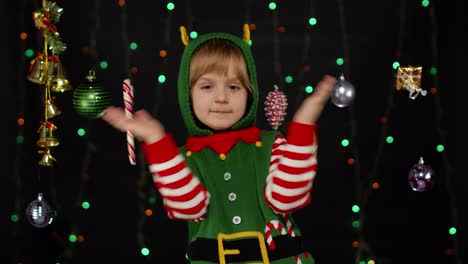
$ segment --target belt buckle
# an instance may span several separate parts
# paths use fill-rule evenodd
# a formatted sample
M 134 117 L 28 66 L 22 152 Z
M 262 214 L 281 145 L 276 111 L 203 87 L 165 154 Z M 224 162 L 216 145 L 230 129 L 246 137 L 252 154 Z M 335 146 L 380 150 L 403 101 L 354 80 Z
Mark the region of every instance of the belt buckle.
M 223 242 L 225 240 L 229 240 L 248 237 L 256 237 L 258 238 L 263 264 L 269 264 L 268 254 L 264 238 L 262 233 L 255 231 L 243 231 L 245 232 L 240 232 L 228 234 L 219 233 L 217 237 L 218 247 L 219 260 L 220 264 L 226 264 L 225 255 L 237 255 L 241 253 L 239 249 L 225 249 Z

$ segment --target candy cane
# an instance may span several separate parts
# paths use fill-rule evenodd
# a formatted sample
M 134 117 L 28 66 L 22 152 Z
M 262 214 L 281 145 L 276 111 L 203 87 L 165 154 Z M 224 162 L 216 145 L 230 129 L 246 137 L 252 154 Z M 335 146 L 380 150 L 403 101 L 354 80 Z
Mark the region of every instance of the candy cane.
M 295 237 L 294 228 L 293 230 L 292 224 L 288 216 L 289 215 L 284 215 L 284 221 L 286 222 L 286 226 L 291 237 Z
M 271 230 L 275 229 L 277 230 L 283 235 L 289 234 L 291 237 L 295 237 L 294 228 L 293 230 L 292 224 L 288 216 L 289 215 L 284 215 L 284 219 L 286 223 L 287 231 L 285 229 L 281 223 L 277 220 L 272 220 L 267 223 L 265 229 L 265 235 L 267 243 L 271 251 L 276 249 L 276 245 L 271 235 Z M 298 255 L 294 256 L 296 263 L 297 264 L 302 264 L 302 262 Z M 307 252 L 304 252 L 304 256 L 308 259 L 308 255 Z
M 128 118 L 132 117 L 133 109 L 134 98 L 133 93 L 133 87 L 130 82 L 130 79 L 125 79 L 123 83 L 123 96 L 125 113 Z M 136 163 L 135 148 L 134 142 L 134 138 L 133 134 L 129 131 L 127 129 L 127 145 L 128 155 L 129 161 L 131 165 L 135 165 Z
M 277 230 L 283 235 L 287 234 L 286 230 L 284 229 L 282 224 L 277 220 L 271 220 L 266 224 L 265 231 L 265 235 L 267 243 L 270 249 L 272 250 L 276 249 L 276 245 L 271 235 L 271 230 L 275 229 Z

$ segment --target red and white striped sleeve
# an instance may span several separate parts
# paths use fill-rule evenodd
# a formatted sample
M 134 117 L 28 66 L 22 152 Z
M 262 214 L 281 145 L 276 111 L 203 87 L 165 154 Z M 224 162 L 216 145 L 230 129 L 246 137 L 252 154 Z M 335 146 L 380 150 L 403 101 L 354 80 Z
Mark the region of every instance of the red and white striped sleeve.
M 315 155 L 317 150 L 316 133 L 316 125 L 309 125 L 293 122 L 288 123 L 288 131 L 286 140 L 283 136 L 277 136 L 273 145 L 269 173 L 267 177 L 265 188 L 265 198 L 270 207 L 277 213 L 289 213 L 299 209 L 307 205 L 311 200 L 311 195 L 310 193 L 317 168 L 317 160 Z
M 200 221 L 206 217 L 207 209 L 210 197 L 208 192 L 196 176 L 195 176 L 187 165 L 174 140 L 168 133 L 164 138 L 152 144 L 142 144 L 142 149 L 146 159 L 149 169 L 152 174 L 154 184 L 161 195 L 163 199 L 163 205 L 169 217 L 173 219 Z

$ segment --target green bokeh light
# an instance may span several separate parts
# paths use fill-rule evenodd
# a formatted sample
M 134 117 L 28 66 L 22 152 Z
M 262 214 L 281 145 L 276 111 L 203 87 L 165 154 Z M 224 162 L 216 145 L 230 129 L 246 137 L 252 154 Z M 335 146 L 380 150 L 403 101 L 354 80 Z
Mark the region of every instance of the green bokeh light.
M 359 220 L 354 220 L 352 223 L 352 227 L 355 228 L 359 228 L 360 224 Z
M 81 205 L 83 209 L 89 209 L 90 207 L 90 203 L 86 201 L 82 202 L 82 205 Z
M 430 1 L 428 0 L 423 0 L 421 3 L 422 6 L 424 7 L 428 7 L 430 3 Z
M 312 86 L 308 85 L 305 87 L 305 92 L 310 94 L 311 93 L 313 92 L 314 88 Z
M 457 233 L 457 229 L 455 227 L 451 227 L 449 230 L 449 234 L 451 235 L 455 235 Z
M 148 203 L 151 204 L 155 204 L 157 199 L 155 198 L 157 197 L 151 196 L 148 198 Z
M 171 11 L 175 9 L 175 4 L 173 2 L 169 2 L 166 6 L 167 9 Z
M 149 255 L 150 253 L 149 249 L 145 247 L 141 249 L 141 254 L 145 256 Z
M 191 31 L 189 35 L 190 35 L 190 38 L 195 39 L 198 37 L 198 33 L 195 31 Z
M 138 44 L 136 42 L 132 42 L 132 44 L 131 42 L 129 46 L 131 50 L 136 50 L 138 48 Z
M 358 213 L 360 211 L 360 207 L 358 205 L 354 205 L 352 206 L 352 210 L 354 213 Z
M 394 138 L 391 136 L 387 136 L 386 141 L 386 142 L 390 144 L 394 142 Z
M 162 74 L 158 76 L 158 82 L 162 84 L 163 82 L 164 84 L 166 80 L 166 76 L 163 74 Z
M 293 82 L 293 77 L 289 75 L 285 77 L 285 82 L 289 84 Z
M 438 146 L 437 144 L 436 150 L 439 152 L 443 152 L 445 148 L 444 147 L 443 145 L 439 144 Z
M 86 133 L 85 129 L 81 128 L 80 127 L 77 131 L 77 134 L 80 136 L 84 136 Z
M 16 214 L 12 214 L 10 217 L 10 221 L 15 223 L 19 221 L 19 216 Z
M 101 61 L 100 64 L 99 63 L 101 69 L 107 69 L 109 65 L 108 64 L 106 61 Z
M 399 68 L 400 67 L 400 63 L 396 61 L 392 64 L 393 69 L 395 69 L 395 70 Z
M 317 19 L 312 17 L 311 19 L 310 17 L 308 21 L 309 25 L 313 26 L 317 24 Z
M 341 141 L 341 145 L 344 147 L 350 146 L 349 145 L 350 143 L 348 139 L 344 139 Z
M 77 236 L 74 234 L 70 234 L 69 237 L 69 241 L 73 243 L 75 243 L 77 240 Z
M 270 2 L 268 6 L 268 7 L 270 10 L 274 10 L 278 7 L 277 6 L 275 2 Z
M 30 49 L 27 49 L 24 53 L 26 57 L 30 58 L 31 57 L 34 55 L 34 50 Z
M 336 60 L 336 64 L 339 65 L 343 65 L 344 63 L 344 59 L 342 58 L 337 58 Z
M 18 144 L 23 144 L 24 142 L 24 136 L 20 135 L 19 134 L 16 138 L 17 145 Z

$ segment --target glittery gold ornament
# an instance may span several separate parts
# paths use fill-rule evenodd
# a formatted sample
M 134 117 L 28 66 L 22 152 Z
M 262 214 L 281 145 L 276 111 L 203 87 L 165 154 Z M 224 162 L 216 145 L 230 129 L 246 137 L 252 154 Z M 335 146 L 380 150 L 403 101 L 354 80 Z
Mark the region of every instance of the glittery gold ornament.
M 398 69 L 396 77 L 396 90 L 400 90 L 404 89 L 409 91 L 409 98 L 414 99 L 420 94 L 424 96 L 428 93 L 424 90 L 421 87 L 422 67 L 420 66 L 415 67 L 411 66 L 401 67 L 401 65 Z

